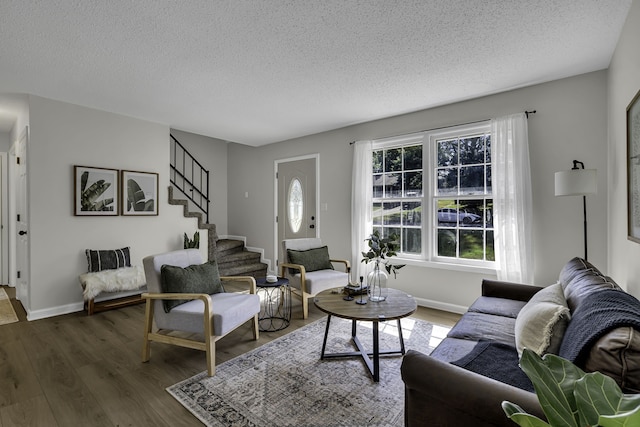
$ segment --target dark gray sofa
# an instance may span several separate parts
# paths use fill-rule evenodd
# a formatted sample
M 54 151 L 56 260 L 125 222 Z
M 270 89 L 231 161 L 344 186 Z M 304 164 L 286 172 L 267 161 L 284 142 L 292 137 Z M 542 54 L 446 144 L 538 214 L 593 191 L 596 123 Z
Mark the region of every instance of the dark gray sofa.
M 502 412 L 501 401 L 508 400 L 517 404 L 527 411 L 545 419 L 536 397 L 522 382 L 528 380 L 518 366 L 518 354 L 516 350 L 516 333 L 521 334 L 524 315 L 517 321 L 520 312 L 536 313 L 537 300 L 543 293 L 532 299 L 543 288 L 534 286 L 488 280 L 482 282 L 482 294 L 449 332 L 447 336 L 430 355 L 411 350 L 404 356 L 401 371 L 405 387 L 405 426 L 516 426 Z M 555 349 L 548 346 L 549 352 L 570 355 L 575 363 L 586 371 L 600 371 L 614 378 L 625 392 L 640 393 L 640 302 L 627 294 L 614 282 L 589 263 L 579 258 L 574 258 L 563 267 L 556 287 L 564 298 L 569 313 L 562 331 L 554 330 Z M 603 316 L 616 317 L 615 322 L 604 321 L 592 314 L 594 301 L 604 306 Z M 483 351 L 488 347 L 500 349 L 498 353 L 487 352 L 489 370 L 481 363 L 480 370 L 476 364 L 484 358 Z M 630 308 L 618 308 L 617 299 L 626 301 Z

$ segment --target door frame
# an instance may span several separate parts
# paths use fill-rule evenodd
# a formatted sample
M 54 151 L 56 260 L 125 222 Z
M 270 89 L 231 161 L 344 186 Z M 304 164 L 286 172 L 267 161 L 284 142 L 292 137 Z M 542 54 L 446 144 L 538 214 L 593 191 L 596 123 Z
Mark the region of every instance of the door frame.
M 16 299 L 20 300 L 27 313 L 27 318 L 29 321 L 30 303 L 30 256 L 29 247 L 30 235 L 27 235 L 27 242 L 26 253 L 22 254 L 18 247 L 19 244 L 17 234 L 19 226 L 17 220 L 18 204 L 18 197 L 25 197 L 25 203 L 23 215 L 27 230 L 29 229 L 30 220 L 29 215 L 28 192 L 28 161 L 30 130 L 30 126 L 26 126 L 20 134 L 17 141 L 13 143 L 9 153 L 8 165 L 9 183 L 9 274 L 10 284 L 16 287 Z M 17 271 L 20 264 L 18 257 L 25 257 L 22 261 L 26 280 L 25 286 L 20 285 L 17 275 Z M 25 167 L 25 188 L 23 189 L 20 184 L 19 174 L 21 167 Z M 17 158 L 20 154 L 19 149 L 19 144 L 23 144 L 23 166 L 19 166 L 17 162 Z
M 1 187 L 0 206 L 1 213 L 0 218 L 1 227 L 0 232 L 0 243 L 1 247 L 0 251 L 1 262 L 0 260 L 1 268 L 0 280 L 2 284 L 10 284 L 9 273 L 9 248 L 8 237 L 10 229 L 9 223 L 8 204 L 9 183 L 8 182 L 8 152 L 0 152 L 1 171 L 0 172 Z
M 275 274 L 277 275 L 278 271 L 280 242 L 278 240 L 278 223 L 276 219 L 278 214 L 278 180 L 277 176 L 278 168 L 281 163 L 285 163 L 302 160 L 311 159 L 315 159 L 315 166 L 316 184 L 315 188 L 316 202 L 316 219 L 315 224 L 316 230 L 316 234 L 319 238 L 321 229 L 320 206 L 320 154 L 318 153 L 311 154 L 281 159 L 274 160 L 273 178 L 274 186 L 274 211 L 273 215 L 274 235 L 274 242 Z

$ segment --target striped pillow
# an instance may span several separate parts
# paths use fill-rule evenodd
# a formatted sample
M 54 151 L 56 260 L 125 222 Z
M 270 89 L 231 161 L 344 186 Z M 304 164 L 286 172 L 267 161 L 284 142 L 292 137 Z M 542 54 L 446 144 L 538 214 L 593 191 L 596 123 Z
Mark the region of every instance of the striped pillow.
M 93 250 L 87 249 L 85 251 L 88 263 L 88 272 L 98 272 L 104 270 L 116 269 L 126 267 L 131 267 L 130 256 L 130 248 L 128 247 L 114 250 Z

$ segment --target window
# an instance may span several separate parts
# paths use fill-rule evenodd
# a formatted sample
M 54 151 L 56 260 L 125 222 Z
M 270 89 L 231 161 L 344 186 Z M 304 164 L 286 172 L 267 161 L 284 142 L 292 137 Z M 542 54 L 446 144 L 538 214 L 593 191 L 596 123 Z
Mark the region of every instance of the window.
M 294 178 L 289 185 L 288 198 L 288 207 L 289 225 L 293 233 L 297 233 L 300 229 L 302 222 L 304 205 L 303 204 L 303 196 L 302 185 L 298 178 Z
M 372 204 L 374 229 L 379 230 L 382 236 L 387 237 L 395 234 L 400 239 L 400 253 L 402 257 L 462 264 L 487 265 L 495 260 L 493 245 L 493 204 L 491 182 L 491 139 L 489 123 L 444 129 L 397 138 L 375 141 L 373 154 L 373 197 Z

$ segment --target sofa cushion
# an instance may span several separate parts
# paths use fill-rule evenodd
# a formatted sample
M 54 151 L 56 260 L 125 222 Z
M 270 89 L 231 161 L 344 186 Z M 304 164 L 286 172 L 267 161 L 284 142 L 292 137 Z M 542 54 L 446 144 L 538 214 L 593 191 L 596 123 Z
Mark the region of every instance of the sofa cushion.
M 519 356 L 515 347 L 506 344 L 483 340 L 479 342 L 470 353 L 458 360 L 451 362 L 455 365 L 479 374 L 530 392 L 534 391 L 532 382 L 519 366 Z
M 483 339 L 499 342 L 513 346 L 515 345 L 514 328 L 516 319 L 488 314 L 467 312 L 462 317 L 450 331 L 447 337 L 472 340 L 473 341 L 479 341 Z
M 494 297 L 481 296 L 469 307 L 468 311 L 472 312 L 490 314 L 507 317 L 515 318 L 526 303 L 525 301 Z
M 224 292 L 218 270 L 216 261 L 211 261 L 201 264 L 196 264 L 188 266 L 184 268 L 170 265 L 163 265 L 161 268 L 161 287 L 163 292 L 168 293 L 177 293 L 214 294 Z M 185 303 L 190 300 L 163 300 L 163 304 L 165 312 L 170 312 L 172 308 Z
M 625 393 L 640 393 L 640 331 L 628 326 L 613 329 L 598 339 L 592 347 L 584 365 L 584 370 L 588 372 L 598 371 L 614 379 Z
M 287 249 L 288 258 L 291 263 L 295 264 L 304 265 L 306 273 L 320 270 L 333 269 L 333 266 L 330 260 L 327 246 L 322 246 L 322 247 L 305 250 L 297 250 Z M 297 269 L 290 272 L 293 274 L 297 273 Z
M 450 363 L 463 357 L 471 352 L 474 348 L 478 341 L 448 337 L 444 338 L 430 354 L 430 356 L 444 362 Z
M 515 320 L 515 339 L 518 355 L 521 356 L 524 348 L 528 348 L 539 355 L 550 353 L 557 354 L 570 318 L 570 313 L 566 303 L 561 285 L 557 283 L 549 286 L 536 293 L 522 309 Z

